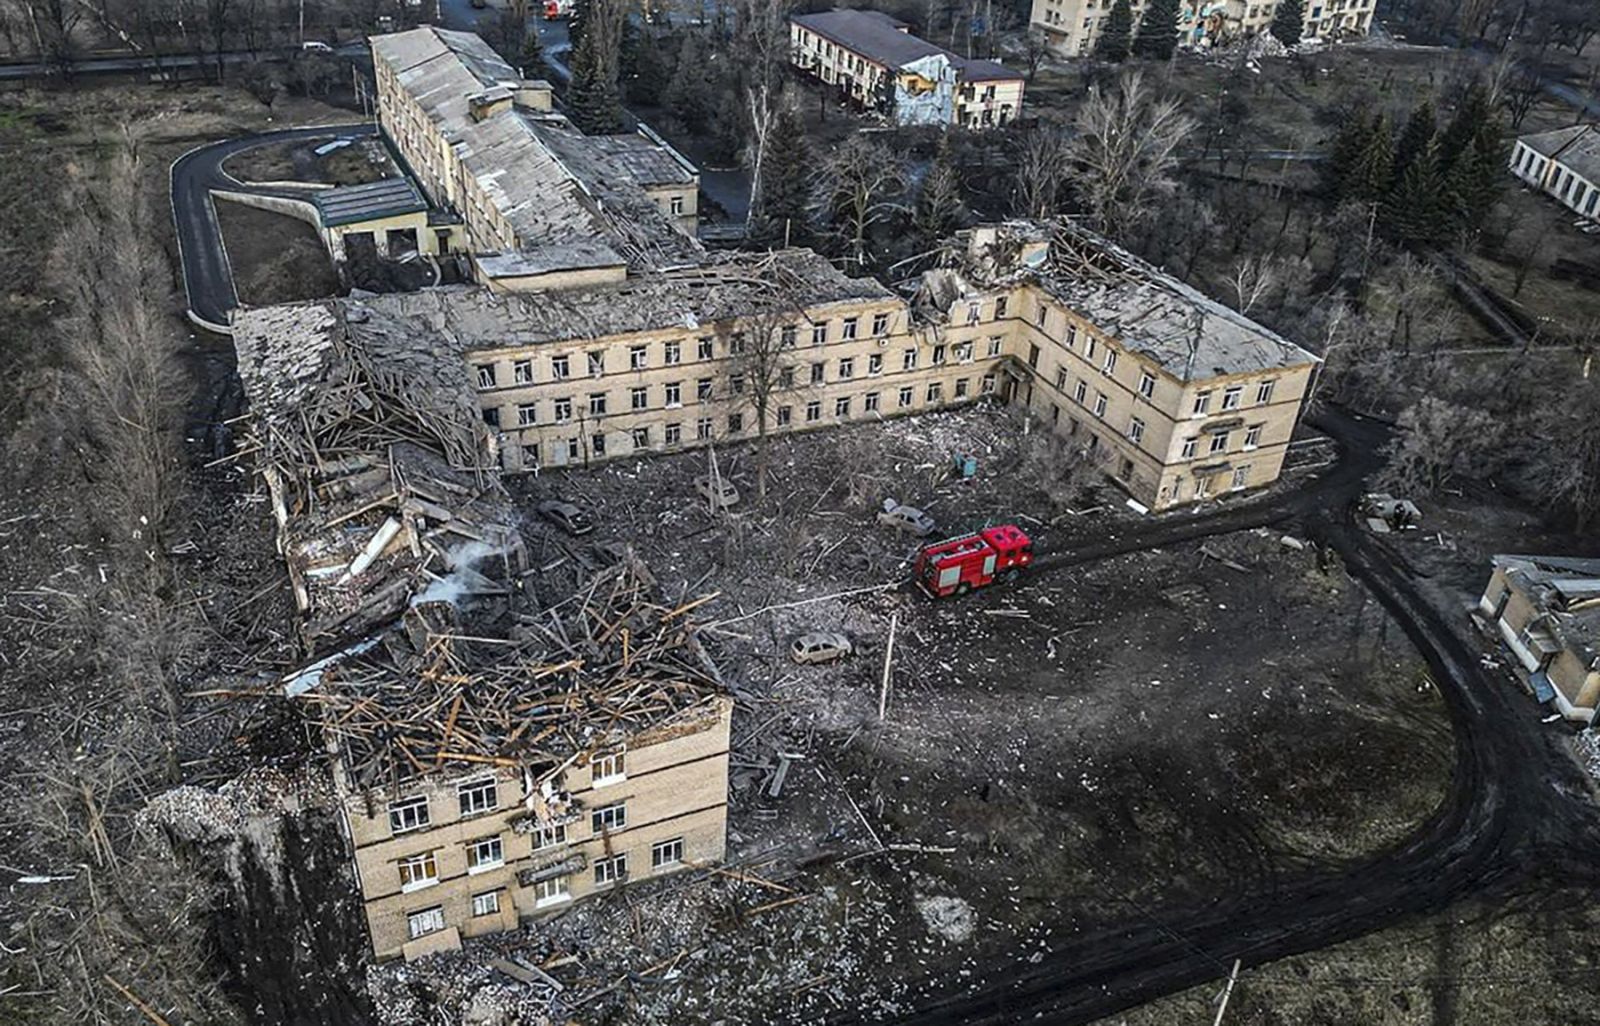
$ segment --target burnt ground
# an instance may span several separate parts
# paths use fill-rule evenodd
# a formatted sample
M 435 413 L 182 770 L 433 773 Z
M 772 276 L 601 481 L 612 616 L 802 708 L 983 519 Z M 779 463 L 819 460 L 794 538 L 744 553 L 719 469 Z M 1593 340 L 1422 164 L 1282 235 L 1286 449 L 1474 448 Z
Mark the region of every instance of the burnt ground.
M 783 1022 L 850 1013 L 894 1017 L 926 997 L 929 983 L 977 989 L 987 969 L 1031 949 L 1040 959 L 1077 937 L 1206 895 L 1267 892 L 1311 866 L 1344 866 L 1401 842 L 1435 811 L 1449 786 L 1453 745 L 1442 702 L 1418 654 L 1366 591 L 1314 550 L 1285 547 L 1278 532 L 1244 532 L 1112 558 L 940 603 L 901 589 L 827 597 L 899 578 L 912 544 L 875 525 L 871 514 L 884 494 L 926 506 L 952 534 L 990 520 L 1016 520 L 1038 535 L 1042 552 L 1144 523 L 1100 495 L 1067 494 L 1027 473 L 1040 438 L 1022 437 L 1005 411 L 974 410 L 886 423 L 868 455 L 858 430 L 775 441 L 775 481 L 766 502 L 756 502 L 749 454 L 722 452 L 719 462 L 747 499 L 722 525 L 686 498 L 689 479 L 707 464 L 703 453 L 548 476 L 522 484 L 529 501 L 556 494 L 586 502 L 601 518 L 594 540 L 634 543 L 672 594 L 722 591 L 700 613 L 725 674 L 737 683 L 729 862 L 759 874 L 755 881 L 708 874 L 643 885 L 480 947 L 542 958 L 576 953 L 554 971 L 579 995 L 606 989 L 628 972 L 671 979 L 606 991 L 623 1021 Z M 375 972 L 371 988 L 387 1022 L 420 1017 L 414 982 L 428 979 L 453 1015 L 477 1001 L 518 1006 L 469 953 Z M 858 653 L 833 667 L 795 667 L 783 653 L 790 638 L 807 629 L 845 630 Z M 887 718 L 877 721 L 878 688 L 891 615 L 898 621 Z M 944 479 L 949 452 L 979 452 L 976 481 Z M 796 756 L 777 798 L 769 790 L 780 752 Z M 535 528 L 550 559 L 571 541 Z
M 320 153 L 316 151 L 329 143 L 326 139 L 288 141 L 246 150 L 226 160 L 222 166 L 227 173 L 243 181 L 254 183 L 281 182 L 313 182 L 341 186 L 364 184 L 399 175 L 399 171 L 382 142 L 375 139 L 364 139 Z

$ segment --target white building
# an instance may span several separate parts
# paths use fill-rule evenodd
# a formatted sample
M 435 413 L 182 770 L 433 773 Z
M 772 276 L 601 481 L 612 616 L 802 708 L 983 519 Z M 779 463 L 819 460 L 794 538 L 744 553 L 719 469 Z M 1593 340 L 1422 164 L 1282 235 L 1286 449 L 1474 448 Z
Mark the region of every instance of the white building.
M 1510 162 L 1511 172 L 1528 185 L 1553 197 L 1570 209 L 1586 217 L 1594 217 L 1600 202 L 1600 144 L 1600 127 L 1591 124 L 1573 126 L 1520 137 L 1514 146 Z
M 1279 5 L 1273 0 L 1252 3 L 1245 0 L 1188 0 L 1180 6 L 1178 46 L 1185 47 L 1210 47 L 1248 39 L 1268 29 Z M 1091 53 L 1115 0 L 1032 0 L 1031 27 L 1043 33 L 1052 51 L 1064 56 L 1082 56 Z M 1376 0 L 1304 0 L 1302 40 L 1348 38 L 1368 34 Z M 1133 0 L 1135 33 L 1146 7 L 1145 0 Z

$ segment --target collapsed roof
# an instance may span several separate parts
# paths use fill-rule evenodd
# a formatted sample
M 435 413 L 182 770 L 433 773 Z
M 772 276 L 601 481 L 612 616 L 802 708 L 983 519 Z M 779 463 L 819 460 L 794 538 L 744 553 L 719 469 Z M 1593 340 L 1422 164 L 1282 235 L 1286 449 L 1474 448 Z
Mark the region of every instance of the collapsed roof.
M 1587 666 L 1595 666 L 1600 658 L 1600 559 L 1556 556 L 1500 554 L 1493 557 L 1493 565 L 1503 571 L 1508 583 L 1527 597 L 1538 614 L 1531 625 L 1541 636 L 1534 642 L 1550 641 L 1552 652 L 1562 647 L 1569 649 Z
M 967 233 L 968 246 L 960 258 L 962 275 L 983 285 L 1032 284 L 1060 301 L 1077 315 L 1131 351 L 1141 354 L 1182 382 L 1316 364 L 1319 358 L 1264 326 L 1066 218 L 1048 222 L 1025 221 L 983 226 Z
M 630 168 L 642 166 L 640 159 L 615 159 L 617 150 L 640 144 L 595 143 L 573 130 L 561 115 L 524 111 L 505 101 L 483 107 L 484 99 L 510 101 L 524 80 L 476 34 L 426 27 L 371 38 L 374 59 L 384 62 L 434 125 L 510 228 L 519 249 L 597 241 L 610 249 L 613 264 L 646 270 L 698 260 L 705 251 L 656 206 Z M 565 160 L 551 145 L 558 138 Z M 657 165 L 645 178 L 663 170 Z
M 894 293 L 872 279 L 848 277 L 812 251 L 793 249 L 764 254 L 728 253 L 713 255 L 703 264 L 629 278 L 624 281 L 536 294 L 498 293 L 479 288 L 464 287 L 316 302 L 317 309 L 355 315 L 363 332 L 382 332 L 385 338 L 407 338 L 410 346 L 424 346 L 441 337 L 456 352 L 520 347 L 549 342 L 576 341 L 637 332 L 705 328 L 737 318 L 772 313 L 791 315 L 798 321 L 831 305 L 894 300 Z

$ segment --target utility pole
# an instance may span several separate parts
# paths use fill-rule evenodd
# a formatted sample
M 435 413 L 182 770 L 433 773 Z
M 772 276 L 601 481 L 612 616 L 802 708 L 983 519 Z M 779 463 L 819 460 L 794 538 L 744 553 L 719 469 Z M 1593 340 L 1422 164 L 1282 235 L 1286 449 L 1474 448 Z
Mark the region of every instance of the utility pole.
M 897 622 L 897 613 L 892 613 L 881 681 L 878 711 L 878 718 L 881 723 L 885 719 Z
M 1241 966 L 1241 959 L 1236 959 L 1222 995 L 1218 1011 L 1213 1026 L 1221 1026 L 1226 1009 L 1237 979 Z

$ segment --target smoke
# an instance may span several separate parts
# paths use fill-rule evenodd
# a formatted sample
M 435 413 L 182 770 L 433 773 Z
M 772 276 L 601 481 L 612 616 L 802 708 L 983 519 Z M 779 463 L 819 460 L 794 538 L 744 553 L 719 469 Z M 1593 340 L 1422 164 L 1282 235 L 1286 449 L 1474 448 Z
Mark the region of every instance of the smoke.
M 505 555 L 509 550 L 505 547 L 475 540 L 466 542 L 445 552 L 446 565 L 450 572 L 432 581 L 426 588 L 411 599 L 410 605 L 414 607 L 427 602 L 443 601 L 459 607 L 463 599 L 477 593 L 502 590 L 500 586 L 475 570 L 474 566 L 492 557 Z

